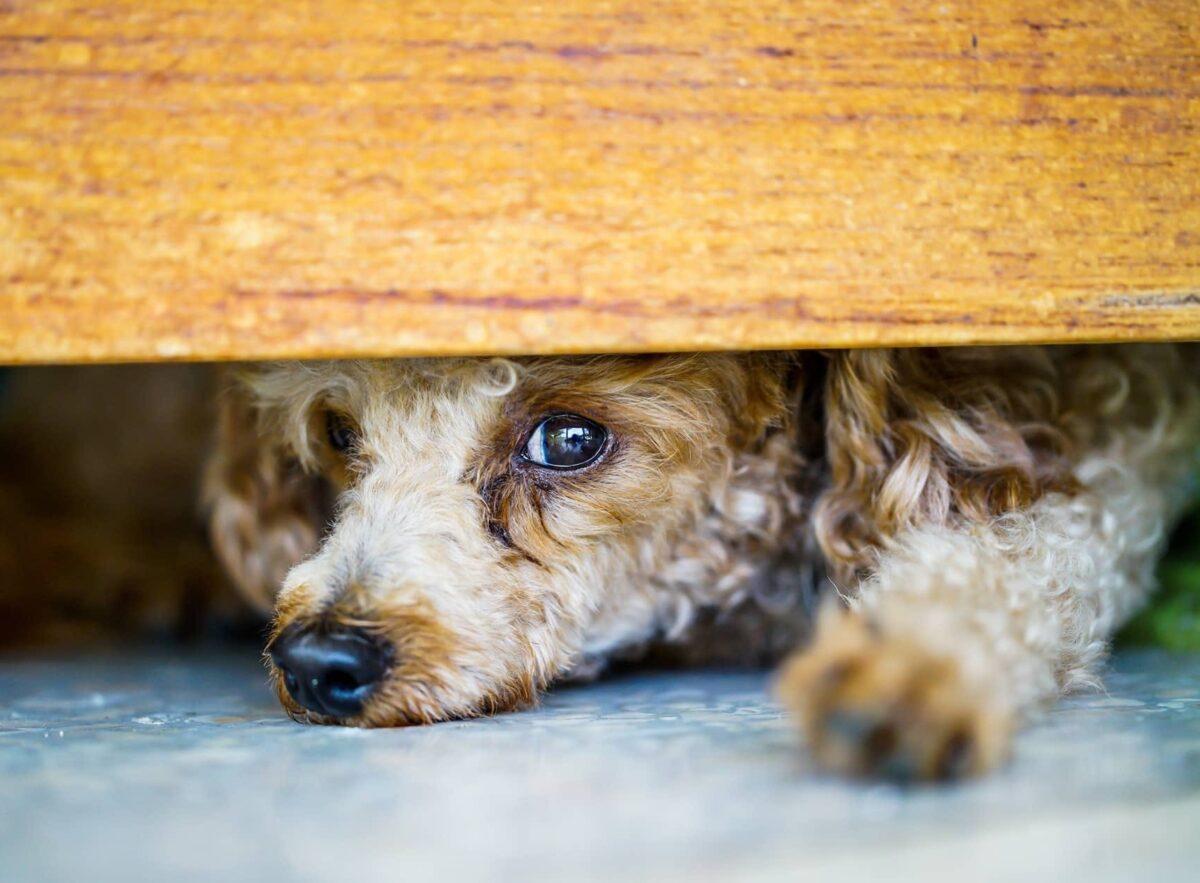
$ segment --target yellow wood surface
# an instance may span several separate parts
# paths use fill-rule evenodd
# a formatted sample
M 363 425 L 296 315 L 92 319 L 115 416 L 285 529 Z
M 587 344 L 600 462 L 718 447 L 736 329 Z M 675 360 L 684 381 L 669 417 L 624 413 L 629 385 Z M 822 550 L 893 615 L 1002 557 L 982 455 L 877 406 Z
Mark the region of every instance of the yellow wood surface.
M 451 353 L 611 351 L 1200 337 L 1200 4 L 1191 0 L 979 0 L 968 2 L 709 0 L 379 0 L 375 2 L 272 0 L 0 0 L 0 362 Z

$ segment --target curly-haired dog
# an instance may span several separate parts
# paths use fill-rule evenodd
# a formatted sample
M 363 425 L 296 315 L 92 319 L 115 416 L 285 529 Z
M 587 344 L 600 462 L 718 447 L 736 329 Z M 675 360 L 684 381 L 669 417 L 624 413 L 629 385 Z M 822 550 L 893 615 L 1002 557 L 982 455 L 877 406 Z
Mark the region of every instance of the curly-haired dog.
M 222 398 L 217 444 L 202 478 L 218 556 L 246 598 L 275 617 L 268 658 L 283 704 L 295 719 L 372 726 L 420 723 L 521 707 L 554 679 L 595 675 L 607 662 L 653 652 L 679 661 L 762 662 L 801 648 L 784 667 L 779 690 L 805 730 L 814 758 L 829 770 L 901 777 L 947 777 L 986 770 L 1003 757 L 1014 723 L 1063 690 L 1095 682 L 1109 634 L 1146 597 L 1166 532 L 1190 495 L 1200 444 L 1200 373 L 1196 347 L 1142 346 L 299 363 L 246 367 Z M 205 606 L 229 611 L 193 526 L 192 484 L 199 484 L 213 374 L 207 368 L 41 369 L 8 374 L 0 423 L 0 606 L 7 639 L 62 620 L 168 624 L 176 610 L 194 624 Z
M 816 760 L 830 770 L 911 778 L 949 777 L 986 770 L 1003 758 L 1013 724 L 1063 690 L 1095 682 L 1108 637 L 1148 594 L 1166 532 L 1186 501 L 1200 441 L 1200 384 L 1194 349 L 1167 346 L 981 349 L 276 364 L 251 368 L 225 402 L 219 448 L 206 476 L 213 535 L 220 557 L 245 594 L 276 613 L 268 653 L 281 701 L 296 720 L 374 726 L 421 723 L 521 707 L 551 682 L 666 643 L 687 659 L 761 659 L 801 645 L 783 671 L 779 690 L 798 716 Z M 826 587 L 845 604 L 823 603 L 808 636 L 815 600 Z

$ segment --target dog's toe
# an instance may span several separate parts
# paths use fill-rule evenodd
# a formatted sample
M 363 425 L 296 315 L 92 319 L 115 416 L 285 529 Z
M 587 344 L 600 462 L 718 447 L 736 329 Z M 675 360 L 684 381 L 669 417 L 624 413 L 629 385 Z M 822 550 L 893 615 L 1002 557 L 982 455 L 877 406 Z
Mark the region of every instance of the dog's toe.
M 831 772 L 903 782 L 952 780 L 984 772 L 1002 760 L 1008 741 L 1009 717 L 988 704 L 988 697 L 970 686 L 953 660 L 937 657 L 913 642 L 874 635 L 856 616 L 848 615 L 820 634 L 816 643 L 787 666 L 781 681 L 781 696 L 797 713 L 814 761 Z

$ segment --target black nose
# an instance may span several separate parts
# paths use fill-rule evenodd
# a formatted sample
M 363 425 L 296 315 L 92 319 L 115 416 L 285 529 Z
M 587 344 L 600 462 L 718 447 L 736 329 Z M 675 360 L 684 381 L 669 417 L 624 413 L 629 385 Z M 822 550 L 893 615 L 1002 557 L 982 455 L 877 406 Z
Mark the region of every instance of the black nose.
M 340 718 L 353 716 L 361 711 L 367 700 L 385 676 L 389 665 L 389 655 L 379 641 L 361 630 L 351 629 L 334 630 L 291 626 L 280 634 L 270 647 L 270 657 L 281 673 L 288 692 L 297 703 L 311 711 Z

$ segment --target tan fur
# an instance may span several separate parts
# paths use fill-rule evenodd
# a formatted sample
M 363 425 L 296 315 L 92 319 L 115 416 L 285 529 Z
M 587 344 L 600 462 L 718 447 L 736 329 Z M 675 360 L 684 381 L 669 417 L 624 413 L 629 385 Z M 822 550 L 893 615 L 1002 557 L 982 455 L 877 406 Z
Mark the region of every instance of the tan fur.
M 245 393 L 232 387 L 220 393 L 215 452 L 206 465 L 203 487 L 213 548 L 230 577 L 253 607 L 266 613 L 272 609 L 275 592 L 291 567 L 316 549 L 320 524 L 325 516 L 320 475 L 308 474 L 278 446 L 261 442 L 257 432 L 247 432 L 257 417 Z
M 814 516 L 822 550 L 843 576 L 863 571 L 888 540 L 914 524 L 980 521 L 1025 507 L 1050 490 L 1071 490 L 1074 486 L 1065 452 L 1069 441 L 1055 418 L 1059 403 L 1056 365 L 1049 349 L 1005 349 L 847 351 L 834 354 L 827 387 L 828 445 L 831 479 Z
M 821 766 L 843 772 L 927 778 L 982 772 L 1003 758 L 1014 725 L 1060 691 L 1095 682 L 1109 635 L 1147 595 L 1166 533 L 1188 495 L 1200 439 L 1200 400 L 1195 348 L 1164 346 L 437 360 L 269 364 L 247 367 L 229 387 L 205 486 L 214 543 L 234 581 L 254 604 L 275 603 L 274 636 L 294 623 L 352 624 L 377 634 L 396 652 L 391 674 L 357 717 L 338 722 L 369 726 L 421 723 L 524 707 L 554 680 L 595 674 L 610 660 L 666 650 L 679 661 L 763 661 L 801 645 L 779 685 Z M 538 419 L 557 412 L 575 412 L 609 427 L 613 441 L 601 460 L 573 473 L 540 470 L 514 456 Z M 361 439 L 346 456 L 331 450 L 324 430 L 332 413 Z M 845 609 L 821 616 L 806 647 L 817 597 L 834 598 Z M 281 700 L 296 719 L 334 722 L 300 710 L 280 687 Z
M 831 604 L 822 617 L 817 639 L 807 651 L 796 655 L 784 670 L 779 687 L 782 698 L 792 706 L 809 738 L 809 747 L 817 762 L 826 769 L 851 775 L 882 774 L 895 779 L 950 779 L 987 770 L 1003 757 L 1013 721 L 1008 708 L 991 692 L 978 693 L 976 684 L 965 678 L 954 657 L 933 652 L 918 635 L 888 634 L 860 616 L 835 610 Z
M 819 629 L 815 643 L 788 666 L 781 687 L 783 697 L 796 711 L 820 762 L 831 768 L 851 772 L 889 772 L 921 777 L 986 770 L 1001 758 L 1012 726 L 1061 691 L 1096 684 L 1108 637 L 1145 598 L 1153 585 L 1153 569 L 1169 528 L 1194 486 L 1200 431 L 1195 353 L 1162 346 L 1048 351 L 1058 382 L 1046 390 L 1047 408 L 1036 413 L 1043 426 L 1028 421 L 1028 409 L 1013 410 L 1007 419 L 1019 430 L 1057 439 L 1054 458 L 1069 457 L 1070 472 L 1041 484 L 1039 491 L 1018 502 L 989 492 L 977 498 L 994 501 L 986 509 L 953 504 L 921 512 L 881 536 L 863 578 L 846 586 L 849 622 L 835 620 Z M 873 636 L 847 650 L 845 634 Z M 857 678 L 843 677 L 850 655 Z M 1029 465 L 1024 475 L 1037 476 L 1037 465 Z

